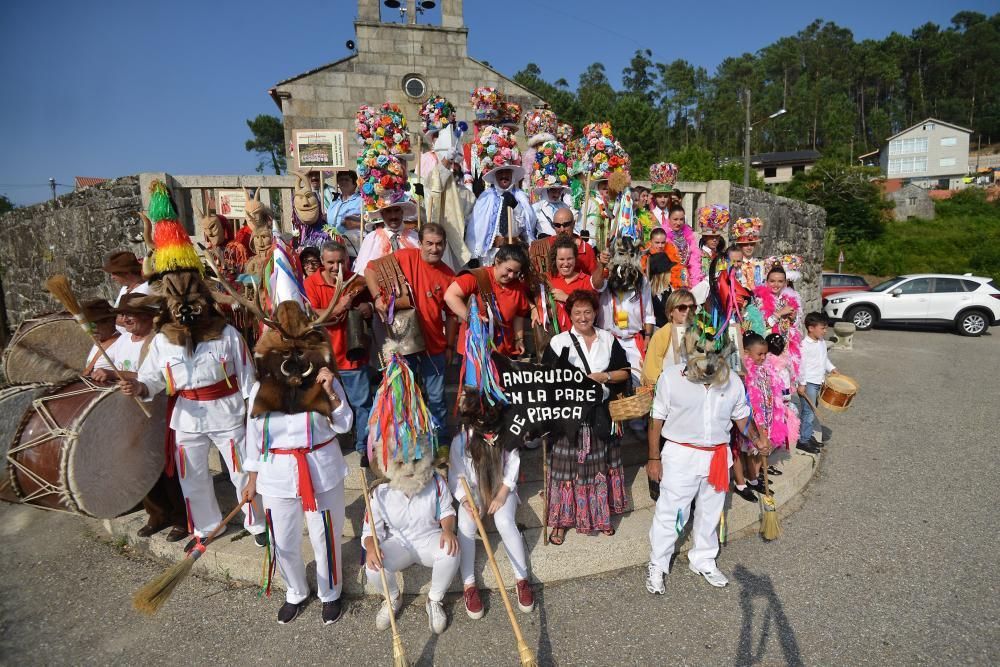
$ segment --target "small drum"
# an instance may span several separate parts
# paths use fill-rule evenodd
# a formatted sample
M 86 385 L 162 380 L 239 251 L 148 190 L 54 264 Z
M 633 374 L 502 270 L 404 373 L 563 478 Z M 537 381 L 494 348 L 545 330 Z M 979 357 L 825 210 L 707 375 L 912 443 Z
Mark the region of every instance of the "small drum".
M 30 383 L 26 384 L 11 385 L 0 388 L 0 464 L 5 464 L 8 448 L 16 432 L 25 413 L 31 409 L 34 399 L 43 395 L 51 389 L 53 385 L 44 383 Z M 15 503 L 20 502 L 11 487 L 9 476 L 6 472 L 6 465 L 0 466 L 0 499 Z
M 93 344 L 70 313 L 63 312 L 50 314 L 23 321 L 14 333 L 7 348 L 4 352 L 2 361 L 7 383 L 47 382 L 60 383 L 79 376 L 88 361 L 87 356 Z
M 819 395 L 819 403 L 824 407 L 835 412 L 842 412 L 847 410 L 860 387 L 855 379 L 842 374 L 828 376 Z
M 164 467 L 165 398 L 159 397 L 150 404 L 152 418 L 146 419 L 132 398 L 121 393 L 116 386 L 99 385 L 84 377 L 51 388 L 35 399 L 22 417 L 6 452 L 4 472 L 16 502 L 100 518 L 112 518 L 131 510 L 155 484 Z

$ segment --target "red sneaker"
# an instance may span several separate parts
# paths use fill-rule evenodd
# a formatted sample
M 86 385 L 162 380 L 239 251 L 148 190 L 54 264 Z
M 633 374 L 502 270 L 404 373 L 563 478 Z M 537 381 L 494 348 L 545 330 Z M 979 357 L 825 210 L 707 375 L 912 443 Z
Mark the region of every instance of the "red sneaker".
M 464 589 L 463 597 L 467 614 L 472 620 L 477 620 L 483 617 L 484 613 L 484 608 L 479 593 L 478 588 L 474 586 Z
M 518 580 L 516 585 L 518 602 L 519 609 L 525 613 L 529 613 L 533 611 L 534 605 L 534 598 L 532 590 L 528 581 L 526 580 Z

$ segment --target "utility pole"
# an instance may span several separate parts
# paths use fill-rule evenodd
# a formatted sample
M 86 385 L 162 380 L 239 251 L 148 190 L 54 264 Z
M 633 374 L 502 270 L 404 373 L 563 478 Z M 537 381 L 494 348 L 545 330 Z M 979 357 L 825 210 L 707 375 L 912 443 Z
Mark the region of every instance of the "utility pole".
M 744 89 L 745 101 L 745 135 L 744 158 L 744 170 L 743 187 L 749 187 L 750 181 L 750 153 L 751 129 L 751 97 L 750 88 Z
M 55 203 L 56 199 L 56 180 L 53 178 L 49 178 L 49 185 L 51 190 L 51 194 L 53 203 Z

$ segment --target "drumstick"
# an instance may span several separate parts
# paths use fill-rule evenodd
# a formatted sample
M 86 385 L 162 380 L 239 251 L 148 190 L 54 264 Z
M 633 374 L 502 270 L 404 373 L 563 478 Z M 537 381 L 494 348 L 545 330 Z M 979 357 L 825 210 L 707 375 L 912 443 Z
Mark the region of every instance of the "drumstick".
M 810 406 L 814 414 L 815 420 L 822 426 L 822 422 L 818 416 L 818 411 L 815 404 L 810 397 L 806 394 L 800 394 L 800 397 L 804 399 L 806 403 Z
M 124 378 L 101 344 L 96 334 L 91 329 L 91 324 L 88 320 L 73 292 L 67 276 L 61 274 L 57 274 L 50 277 L 46 283 L 46 289 L 72 314 L 86 334 L 93 340 L 100 353 L 121 382 Z M 151 417 L 149 409 L 139 396 L 132 396 L 147 419 Z

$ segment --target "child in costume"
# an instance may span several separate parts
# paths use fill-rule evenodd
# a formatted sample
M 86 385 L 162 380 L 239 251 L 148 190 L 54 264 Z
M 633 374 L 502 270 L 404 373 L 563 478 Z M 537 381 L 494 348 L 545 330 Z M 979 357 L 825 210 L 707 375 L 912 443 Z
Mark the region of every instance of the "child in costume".
M 792 376 L 798 378 L 802 352 L 801 346 L 802 313 L 800 301 L 796 292 L 787 287 L 786 274 L 781 264 L 775 264 L 768 269 L 766 276 L 766 283 L 753 289 L 754 302 L 764 319 L 766 333 L 780 334 L 786 341 L 785 354 L 789 360 Z
M 753 420 L 759 432 L 766 434 L 773 448 L 788 448 L 788 424 L 784 398 L 786 386 L 781 374 L 775 366 L 766 341 L 758 334 L 752 332 L 743 337 L 745 375 L 744 380 Z M 741 433 L 739 438 L 745 473 L 751 490 L 755 492 L 762 491 L 758 481 L 765 458 L 761 456 L 755 444 Z

